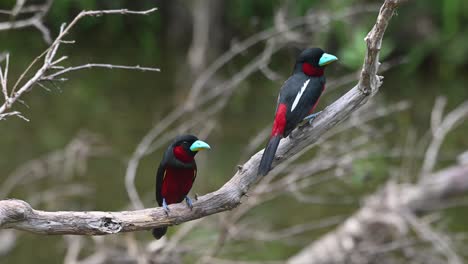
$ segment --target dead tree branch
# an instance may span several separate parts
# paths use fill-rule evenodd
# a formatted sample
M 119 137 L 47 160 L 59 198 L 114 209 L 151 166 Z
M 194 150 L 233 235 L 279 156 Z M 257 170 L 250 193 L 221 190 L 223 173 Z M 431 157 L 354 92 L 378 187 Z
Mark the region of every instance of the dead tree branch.
M 468 117 L 468 101 L 462 104 L 453 110 L 449 113 L 443 118 L 443 113 L 446 103 L 446 99 L 440 96 L 436 101 L 434 108 L 432 112 L 431 121 L 431 129 L 432 139 L 425 153 L 425 156 L 421 170 L 421 176 L 428 175 L 433 169 L 437 161 L 438 154 L 444 139 L 445 139 L 447 134 L 451 131 L 465 119 Z
M 67 80 L 65 79 L 56 79 L 66 73 L 78 70 L 90 68 L 128 69 L 142 71 L 159 71 L 159 68 L 153 68 L 137 66 L 112 65 L 108 64 L 89 64 L 78 66 L 65 67 L 59 65 L 69 57 L 65 56 L 56 59 L 59 48 L 61 44 L 72 44 L 75 42 L 64 40 L 64 37 L 68 35 L 73 27 L 84 17 L 94 16 L 111 15 L 115 14 L 122 15 L 130 14 L 141 15 L 147 15 L 156 11 L 157 7 L 142 11 L 134 11 L 126 9 L 110 10 L 81 11 L 68 25 L 62 24 L 59 35 L 53 41 L 49 48 L 36 58 L 32 62 L 16 81 L 12 88 L 8 89 L 8 80 L 7 80 L 9 64 L 9 54 L 6 55 L 6 61 L 4 71 L 0 66 L 0 77 L 4 102 L 0 107 L 0 121 L 6 117 L 15 115 L 21 117 L 21 113 L 17 111 L 6 112 L 17 102 L 22 100 L 19 98 L 32 89 L 36 84 L 45 87 L 41 82 L 47 81 L 50 82 Z M 26 76 L 37 63 L 43 58 L 43 62 L 35 73 L 33 73 L 31 78 L 22 83 Z M 49 71 L 56 71 L 52 73 Z
M 182 133 L 189 130 L 199 129 L 198 127 L 190 126 L 184 122 L 174 129 L 167 132 L 168 128 L 175 125 L 178 121 L 190 119 L 195 120 L 203 116 L 205 120 L 213 116 L 226 106 L 238 84 L 257 71 L 262 71 L 269 63 L 271 56 L 290 42 L 284 41 L 283 35 L 293 29 L 312 24 L 317 25 L 309 32 L 318 32 L 331 22 L 350 19 L 367 13 L 376 12 L 379 7 L 374 5 L 361 5 L 348 8 L 338 14 L 326 15 L 327 19 L 313 19 L 324 16 L 320 10 L 307 15 L 288 20 L 287 31 L 281 30 L 276 27 L 270 28 L 257 33 L 238 43 L 233 43 L 230 49 L 218 58 L 202 72 L 193 84 L 185 103 L 175 109 L 152 127 L 136 147 L 128 163 L 125 175 L 125 184 L 128 195 L 134 209 L 144 209 L 143 203 L 135 187 L 135 181 L 140 161 L 147 155 L 152 153 L 174 137 L 178 133 Z M 246 65 L 228 80 L 212 86 L 210 82 L 222 68 L 228 65 L 237 56 L 261 42 L 266 42 L 263 52 Z M 200 109 L 206 107 L 210 108 L 203 115 L 199 114 Z M 328 91 L 335 85 L 329 83 Z M 211 101 L 219 100 L 213 107 Z M 198 113 L 189 118 L 188 114 Z M 356 79 L 354 75 L 349 84 Z M 200 122 L 193 122 L 198 126 Z M 207 124 L 210 122 L 202 122 Z
M 289 260 L 290 264 L 315 263 L 345 263 L 353 253 L 358 251 L 360 242 L 365 241 L 375 244 L 384 242 L 386 237 L 392 236 L 392 241 L 407 235 L 408 231 L 414 225 L 414 220 L 409 222 L 407 218 L 407 213 L 416 214 L 433 209 L 442 201 L 454 196 L 465 194 L 468 190 L 468 165 L 464 164 L 451 167 L 440 171 L 434 174 L 425 176 L 425 180 L 415 184 L 398 184 L 391 181 L 381 190 L 367 199 L 366 203 L 362 206 L 360 210 L 350 217 L 332 232 L 315 241 Z M 455 258 L 452 253 L 450 253 L 450 258 Z M 379 236 L 375 236 L 378 230 Z
M 436 173 L 432 172 L 437 154 L 441 145 L 447 134 L 455 128 L 457 123 L 465 117 L 466 113 L 467 101 L 461 104 L 444 117 L 443 112 L 446 101 L 442 98 L 437 98 L 431 116 L 431 124 L 433 139 L 428 147 L 423 164 L 427 164 L 428 154 L 431 160 L 425 171 L 428 174 L 420 174 L 419 180 L 416 184 L 397 183 L 395 179 L 390 180 L 385 187 L 368 198 L 361 208 L 333 231 L 314 242 L 289 259 L 289 263 L 295 264 L 306 263 L 373 263 L 369 252 L 378 252 L 377 248 L 386 248 L 392 243 L 392 250 L 400 249 L 401 240 L 408 240 L 409 230 L 414 230 L 421 240 L 432 245 L 431 250 L 439 253 L 446 260 L 441 260 L 440 263 L 458 264 L 463 262 L 454 249 L 450 240 L 437 232 L 417 217 L 423 213 L 442 208 L 451 202 L 449 198 L 466 194 L 468 190 L 468 164 L 461 161 L 458 165 L 442 170 Z M 369 250 L 369 245 L 372 245 L 373 250 Z
M 26 0 L 17 0 L 15 6 L 10 10 L 0 10 L 0 14 L 9 15 L 11 19 L 8 21 L 0 22 L 0 31 L 4 31 L 8 30 L 19 29 L 29 27 L 34 27 L 41 33 L 43 38 L 46 43 L 51 43 L 52 41 L 50 34 L 50 32 L 44 24 L 43 20 L 49 11 L 52 4 L 54 0 L 46 0 L 43 4 L 37 5 L 26 5 Z M 27 14 L 30 16 L 16 20 L 16 17 L 21 14 Z
M 24 201 L 16 200 L 8 200 L 0 201 L 0 228 L 11 228 L 43 234 L 66 234 L 99 235 L 150 229 L 156 227 L 178 224 L 188 221 L 231 209 L 239 205 L 241 197 L 258 181 L 257 170 L 262 153 L 261 151 L 251 157 L 226 184 L 216 191 L 197 198 L 192 211 L 182 204 L 170 205 L 170 214 L 166 215 L 163 209 L 158 208 L 118 212 L 74 212 L 68 211 L 50 212 L 35 210 Z M 377 76 L 378 64 L 378 56 L 383 35 L 396 8 L 401 1 L 397 0 L 386 0 L 382 6 L 376 24 L 367 37 L 368 50 L 359 83 L 353 88 L 331 105 L 327 107 L 312 125 L 299 128 L 292 132 L 292 137 L 282 140 L 277 153 L 277 159 L 272 166 L 276 166 L 318 140 L 320 136 L 345 119 L 353 112 L 362 106 L 377 90 L 381 83 L 381 79 Z M 54 57 L 58 44 L 63 37 L 78 19 L 86 15 L 106 14 L 102 10 L 97 13 L 82 12 L 68 27 L 64 27 L 56 41 L 52 44 L 52 48 L 47 52 L 46 59 Z M 41 70 L 16 93 L 28 88 L 44 75 L 46 67 Z M 120 12 L 129 13 L 125 9 Z M 14 95 L 17 100 L 19 95 Z M 112 11 L 116 14 L 120 11 Z M 45 65 L 49 65 L 46 60 Z M 0 110 L 4 110 L 3 105 Z

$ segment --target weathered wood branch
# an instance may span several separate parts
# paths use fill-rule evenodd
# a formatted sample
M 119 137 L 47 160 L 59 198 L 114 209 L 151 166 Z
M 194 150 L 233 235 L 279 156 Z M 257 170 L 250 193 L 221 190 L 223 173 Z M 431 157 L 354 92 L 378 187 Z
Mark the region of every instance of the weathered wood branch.
M 251 157 L 226 184 L 216 191 L 200 197 L 194 203 L 193 210 L 189 210 L 184 204 L 170 205 L 170 214 L 166 215 L 163 209 L 159 208 L 119 212 L 73 212 L 69 211 L 49 212 L 32 209 L 26 202 L 18 200 L 8 200 L 0 201 L 0 228 L 11 228 L 44 234 L 100 235 L 141 230 L 147 230 L 156 227 L 179 224 L 188 221 L 231 209 L 238 206 L 243 195 L 258 181 L 257 170 L 263 151 L 260 151 Z M 382 6 L 376 23 L 366 39 L 368 50 L 364 62 L 361 79 L 357 85 L 323 111 L 317 118 L 312 125 L 299 128 L 292 132 L 292 136 L 281 141 L 273 167 L 317 141 L 318 138 L 347 117 L 366 102 L 377 90 L 382 83 L 377 75 L 378 65 L 378 56 L 382 39 L 391 17 L 400 0 L 386 0 Z
M 7 82 L 6 78 L 8 70 L 8 62 L 5 66 L 5 70 L 0 75 L 2 90 L 4 96 L 5 102 L 0 105 L 0 121 L 6 117 L 15 115 L 24 118 L 19 111 L 6 112 L 11 109 L 16 102 L 21 101 L 20 99 L 23 95 L 31 90 L 36 84 L 43 87 L 46 87 L 40 82 L 46 80 L 50 81 L 57 80 L 53 78 L 69 72 L 89 68 L 111 68 L 127 69 L 143 71 L 159 71 L 159 69 L 139 66 L 114 65 L 108 64 L 90 64 L 73 67 L 66 67 L 58 65 L 66 60 L 68 56 L 63 56 L 57 59 L 56 58 L 57 53 L 61 44 L 67 43 L 70 44 L 75 42 L 63 40 L 70 32 L 75 25 L 84 17 L 95 17 L 105 15 L 123 15 L 127 14 L 146 15 L 156 12 L 157 8 L 152 8 L 144 11 L 135 11 L 126 9 L 106 10 L 81 11 L 68 25 L 62 24 L 59 35 L 52 41 L 52 43 L 43 53 L 36 57 L 16 81 L 11 89 L 7 92 Z M 33 76 L 26 80 L 24 84 L 20 85 L 26 77 L 31 71 L 35 65 L 40 65 L 38 70 L 31 75 Z M 62 69 L 50 75 L 49 71 Z M 44 59 L 43 63 L 39 64 L 40 58 Z M 52 1 L 48 1 L 49 8 Z M 45 28 L 43 25 L 38 27 Z M 0 66 L 0 73 L 2 71 Z
M 398 184 L 392 181 L 379 191 L 368 198 L 361 208 L 333 231 L 316 240 L 287 261 L 291 264 L 303 264 L 352 263 L 353 254 L 364 254 L 360 251 L 362 244 L 371 245 L 377 248 L 388 242 L 391 237 L 392 242 L 407 235 L 412 223 L 406 219 L 407 214 L 419 214 L 426 211 L 439 208 L 444 201 L 451 197 L 466 194 L 468 190 L 468 164 L 462 164 L 445 169 L 433 174 L 425 175 L 424 180 L 416 184 Z

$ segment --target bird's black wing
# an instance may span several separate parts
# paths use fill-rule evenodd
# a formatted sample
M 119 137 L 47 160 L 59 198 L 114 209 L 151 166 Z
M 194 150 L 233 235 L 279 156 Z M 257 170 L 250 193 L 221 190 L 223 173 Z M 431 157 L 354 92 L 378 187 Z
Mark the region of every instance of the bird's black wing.
M 162 182 L 163 184 L 164 177 L 166 172 L 165 165 L 162 164 L 162 161 L 157 171 L 156 180 L 156 201 L 158 202 L 159 206 L 162 206 L 162 202 L 163 198 L 161 194 Z
M 280 90 L 280 95 L 278 99 L 278 104 L 284 103 L 288 105 L 288 107 L 291 107 L 292 103 L 294 100 L 298 92 L 300 91 L 303 84 L 308 78 L 305 74 L 301 73 L 298 73 L 293 75 L 286 80 L 282 86 Z
M 307 116 L 314 105 L 318 100 L 322 92 L 323 85 L 325 84 L 325 77 L 311 77 L 301 73 L 296 73 L 286 81 L 281 89 L 279 105 L 282 103 L 287 105 L 287 111 L 286 118 L 287 122 L 284 134 L 286 136 Z
M 158 202 L 159 206 L 162 206 L 162 202 L 163 198 L 161 192 L 162 186 L 166 172 L 166 169 L 170 159 L 170 154 L 172 150 L 168 149 L 164 154 L 160 164 L 157 171 L 156 178 L 156 201 Z
M 301 89 L 302 84 L 309 78 L 304 74 L 302 73 L 298 73 L 291 76 L 285 81 L 280 89 L 279 95 L 278 95 L 276 107 L 275 112 L 275 117 L 277 111 L 280 104 L 284 104 L 287 106 L 288 110 L 290 110 L 294 99 L 297 94 Z
M 312 77 L 305 80 L 306 81 L 308 80 L 307 86 L 298 100 L 294 108 L 288 109 L 287 116 L 287 123 L 284 135 L 288 135 L 297 125 L 303 121 L 303 120 L 309 113 L 315 104 L 317 103 L 322 92 L 325 84 L 325 77 Z M 299 86 L 301 89 L 305 82 Z

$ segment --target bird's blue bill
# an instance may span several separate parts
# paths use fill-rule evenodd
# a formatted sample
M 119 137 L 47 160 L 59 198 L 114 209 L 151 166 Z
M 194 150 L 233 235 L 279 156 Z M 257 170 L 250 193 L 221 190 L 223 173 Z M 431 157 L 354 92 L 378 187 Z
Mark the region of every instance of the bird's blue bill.
M 197 151 L 205 149 L 211 149 L 211 148 L 206 142 L 199 140 L 195 141 L 190 147 L 190 150 L 194 152 Z
M 333 62 L 338 60 L 339 59 L 335 56 L 331 54 L 325 53 L 324 52 L 319 61 L 319 66 L 324 66 L 329 64 Z

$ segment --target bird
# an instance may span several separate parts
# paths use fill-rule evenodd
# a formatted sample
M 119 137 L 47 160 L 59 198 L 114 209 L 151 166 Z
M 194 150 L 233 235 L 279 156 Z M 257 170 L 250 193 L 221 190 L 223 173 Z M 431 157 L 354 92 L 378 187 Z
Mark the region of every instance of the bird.
M 287 137 L 296 126 L 304 121 L 312 122 L 319 113 L 313 113 L 321 95 L 325 88 L 325 81 L 324 70 L 326 66 L 338 60 L 336 56 L 325 52 L 320 48 L 307 48 L 297 57 L 292 75 L 287 79 L 281 88 L 278 98 L 275 116 L 270 137 L 261 159 L 258 169 L 258 175 L 264 176 L 268 174 L 281 138 Z
M 194 181 L 197 175 L 197 166 L 194 158 L 199 151 L 204 150 L 211 149 L 210 145 L 203 141 L 198 139 L 196 136 L 187 134 L 178 136 L 174 139 L 165 152 L 158 168 L 156 176 L 156 200 L 159 205 L 163 207 L 168 216 L 170 210 L 168 205 L 181 202 L 185 199 L 187 206 L 192 209 L 192 201 L 189 197 L 188 194 L 192 187 Z M 167 227 L 161 227 L 152 229 L 153 236 L 158 240 L 167 233 Z

